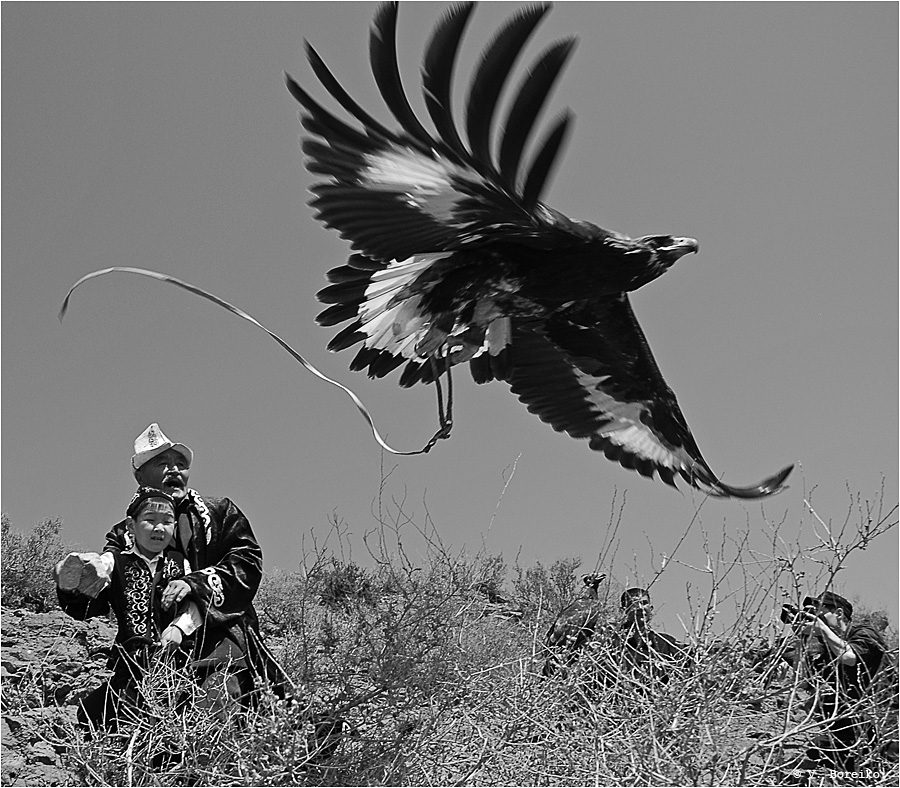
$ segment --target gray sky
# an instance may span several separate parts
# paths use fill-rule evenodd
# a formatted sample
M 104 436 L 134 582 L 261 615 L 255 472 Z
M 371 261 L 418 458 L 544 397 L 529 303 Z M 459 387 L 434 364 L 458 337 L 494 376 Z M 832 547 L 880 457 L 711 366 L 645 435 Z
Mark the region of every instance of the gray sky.
M 191 484 L 207 495 L 229 495 L 250 516 L 269 567 L 295 568 L 311 529 L 322 540 L 334 515 L 355 534 L 354 559 L 366 562 L 358 537 L 376 525 L 371 512 L 385 472 L 385 500 L 405 500 L 404 511 L 420 525 L 429 517 L 448 548 L 501 553 L 526 565 L 578 554 L 591 569 L 604 540 L 614 495 L 627 497 L 612 574 L 629 585 L 648 581 L 662 553 L 672 553 L 700 500 L 624 470 L 530 415 L 502 383 L 475 387 L 464 369 L 457 377 L 455 434 L 424 458 L 384 458 L 348 398 L 301 369 L 264 334 L 219 308 L 170 286 L 123 274 L 100 278 L 77 292 L 62 326 L 55 316 L 68 287 L 88 271 L 117 264 L 156 269 L 210 290 L 248 311 L 361 396 L 394 446 L 417 449 L 432 433 L 436 420 L 432 387 L 401 390 L 393 377 L 375 382 L 346 369 L 353 353 L 329 354 L 324 347 L 335 331 L 314 324 L 325 271 L 345 261 L 348 245 L 311 218 L 295 105 L 282 83 L 284 69 L 323 99 L 302 53 L 308 37 L 351 94 L 385 121 L 368 66 L 367 35 L 375 4 L 3 4 L 2 506 L 19 530 L 58 515 L 69 539 L 99 549 L 108 526 L 120 518 L 134 487 L 129 468 L 132 440 L 152 421 L 196 452 Z M 791 540 L 813 538 L 806 497 L 824 521 L 844 522 L 851 490 L 874 500 L 884 475 L 887 507 L 897 501 L 897 5 L 892 3 L 638 4 L 560 3 L 543 23 L 527 52 L 575 32 L 581 41 L 553 97 L 551 113 L 569 105 L 576 114 L 574 134 L 545 201 L 563 212 L 633 236 L 662 232 L 697 237 L 702 249 L 632 297 L 635 313 L 709 463 L 731 484 L 748 484 L 797 461 L 789 491 L 761 504 L 709 501 L 675 557 L 696 567 L 705 563 L 701 525 L 713 546 L 748 526 L 764 552 L 768 522 Z M 837 586 L 897 615 L 897 532 L 851 559 Z M 428 3 L 400 7 L 400 54 L 409 94 L 420 107 L 417 77 L 423 46 L 445 6 Z M 684 595 L 709 592 L 704 573 L 673 564 L 653 590 L 661 620 L 672 632 L 690 611 Z M 487 3 L 477 9 L 456 77 L 467 78 L 488 35 L 517 6 Z

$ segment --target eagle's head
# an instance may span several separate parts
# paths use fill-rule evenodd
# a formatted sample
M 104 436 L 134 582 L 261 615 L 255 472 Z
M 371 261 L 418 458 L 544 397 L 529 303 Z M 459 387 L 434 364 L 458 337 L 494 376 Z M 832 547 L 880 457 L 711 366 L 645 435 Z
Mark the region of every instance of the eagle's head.
M 598 572 L 582 575 L 582 582 L 587 588 L 596 590 L 596 589 L 607 577 L 606 573 Z
M 699 249 L 699 242 L 693 238 L 675 237 L 668 235 L 652 235 L 643 237 L 636 240 L 652 250 L 655 254 L 656 263 L 666 269 L 675 263 L 682 256 L 689 253 L 696 253 Z

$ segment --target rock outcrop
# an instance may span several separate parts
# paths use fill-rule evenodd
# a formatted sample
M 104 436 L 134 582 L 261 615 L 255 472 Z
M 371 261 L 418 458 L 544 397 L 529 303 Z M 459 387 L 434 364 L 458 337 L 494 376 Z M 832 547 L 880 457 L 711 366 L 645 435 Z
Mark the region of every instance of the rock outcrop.
M 39 785 L 48 786 L 73 784 L 59 755 L 65 748 L 61 745 L 71 728 L 66 722 L 75 720 L 77 701 L 95 687 L 107 676 L 105 664 L 116 629 L 103 618 L 81 623 L 73 620 L 60 611 L 44 613 L 3 609 L 0 648 L 0 672 L 3 690 L 3 711 L 0 741 L 2 764 L 0 783 L 11 786 Z

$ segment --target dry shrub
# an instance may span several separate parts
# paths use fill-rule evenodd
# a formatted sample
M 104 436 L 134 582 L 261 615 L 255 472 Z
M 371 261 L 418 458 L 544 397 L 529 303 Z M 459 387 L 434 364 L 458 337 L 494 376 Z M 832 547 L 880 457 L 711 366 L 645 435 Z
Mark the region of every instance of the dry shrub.
M 67 762 L 83 784 L 170 785 L 779 785 L 789 779 L 783 763 L 800 750 L 822 723 L 803 712 L 803 681 L 780 660 L 785 629 L 777 619 L 781 602 L 830 585 L 849 554 L 866 546 L 896 524 L 896 506 L 885 512 L 855 497 L 843 527 L 823 523 L 810 504 L 803 515 L 811 530 L 786 543 L 780 522 L 738 532 L 720 530 L 720 543 L 704 531 L 705 557 L 694 566 L 699 578 L 688 591 L 690 618 L 684 621 L 685 655 L 654 674 L 622 664 L 608 625 L 574 663 L 548 680 L 540 675 L 547 626 L 578 586 L 578 559 L 563 559 L 550 566 L 514 567 L 511 580 L 502 556 L 470 556 L 447 549 L 427 517 L 422 526 L 403 513 L 403 502 L 378 506 L 376 528 L 366 535 L 366 567 L 352 557 L 346 525 L 334 519 L 323 543 L 310 534 L 299 571 L 268 574 L 256 600 L 271 647 L 297 685 L 293 703 L 264 694 L 253 711 L 215 719 L 197 706 L 192 683 L 159 663 L 147 678 L 148 712 L 116 735 L 100 734 L 88 741 L 69 728 L 54 741 L 72 740 Z M 896 737 L 896 673 L 885 672 L 856 710 L 877 731 L 879 744 Z M 897 768 L 871 747 L 860 750 L 857 769 L 873 769 L 865 784 L 897 785 Z M 657 576 L 680 557 L 677 552 L 655 561 Z M 821 774 L 818 783 L 855 784 L 853 780 Z M 699 515 L 687 528 L 704 527 Z
M 60 533 L 63 523 L 57 518 L 42 520 L 27 534 L 12 530 L 8 516 L 3 513 L 0 528 L 0 552 L 2 556 L 2 606 L 9 608 L 23 608 L 43 613 L 56 607 L 56 593 L 51 568 L 71 550 L 62 540 Z

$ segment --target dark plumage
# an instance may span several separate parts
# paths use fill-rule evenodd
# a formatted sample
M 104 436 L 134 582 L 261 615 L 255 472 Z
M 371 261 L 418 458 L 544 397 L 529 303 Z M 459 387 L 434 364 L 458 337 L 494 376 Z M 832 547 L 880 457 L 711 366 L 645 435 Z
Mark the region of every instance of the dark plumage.
M 491 580 L 483 580 L 473 584 L 472 589 L 485 598 L 486 602 L 482 612 L 483 616 L 492 616 L 505 619 L 520 620 L 523 616 L 523 610 L 511 600 L 503 595 L 495 581 Z
M 599 601 L 598 587 L 606 578 L 606 573 L 592 573 L 583 576 L 582 580 L 584 587 L 581 596 L 562 609 L 549 629 L 545 639 L 545 647 L 550 652 L 541 671 L 545 677 L 552 675 L 560 664 L 568 664 L 574 659 L 578 651 L 593 637 L 603 607 Z
M 459 46 L 474 5 L 467 3 L 452 7 L 435 30 L 425 53 L 421 85 L 434 132 L 429 131 L 411 108 L 400 79 L 396 49 L 397 4 L 380 6 L 370 37 L 371 66 L 379 91 L 401 129 L 392 131 L 360 107 L 339 84 L 316 52 L 307 45 L 310 66 L 326 91 L 354 121 L 348 122 L 331 113 L 288 75 L 287 88 L 300 103 L 308 170 L 325 177 L 311 188 L 316 217 L 351 242 L 353 253 L 346 264 L 327 273 L 330 284 L 317 295 L 328 306 L 317 319 L 324 326 L 348 323 L 328 345 L 338 351 L 363 343 L 350 367 L 380 378 L 405 363 L 399 381 L 402 386 L 433 382 L 455 365 L 468 362 L 475 381 L 505 380 L 530 411 L 559 431 L 588 440 L 590 447 L 626 467 L 674 486 L 676 476 L 713 495 L 759 498 L 781 491 L 792 466 L 750 488 L 720 483 L 700 453 L 671 389 L 665 384 L 626 295 L 663 274 L 678 258 L 699 248 L 694 239 L 654 234 L 635 239 L 565 216 L 539 201 L 571 124 L 571 114 L 562 112 L 539 142 L 530 145 L 537 119 L 575 43 L 571 38 L 549 46 L 524 76 L 495 135 L 499 99 L 520 51 L 548 9 L 544 6 L 522 8 L 495 36 L 476 67 L 468 90 L 463 136 L 451 109 L 452 79 Z

